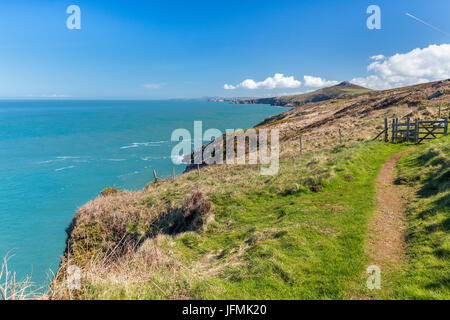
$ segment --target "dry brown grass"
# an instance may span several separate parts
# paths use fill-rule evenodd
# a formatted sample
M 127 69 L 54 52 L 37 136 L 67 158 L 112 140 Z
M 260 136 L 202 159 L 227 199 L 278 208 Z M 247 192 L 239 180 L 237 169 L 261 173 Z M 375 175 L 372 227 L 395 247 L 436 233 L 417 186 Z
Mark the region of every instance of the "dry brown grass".
M 31 277 L 27 277 L 21 280 L 16 279 L 16 273 L 9 270 L 8 267 L 8 262 L 13 256 L 8 253 L 3 259 L 1 268 L 0 273 L 0 300 L 28 300 L 39 299 L 42 295 L 38 292 L 43 288 L 37 288 L 31 281 Z
M 80 267 L 81 283 L 81 288 L 71 288 L 67 286 L 69 279 L 67 271 L 69 267 L 80 262 L 71 260 L 69 256 L 63 263 L 48 294 L 48 299 L 83 299 L 95 297 L 99 299 L 120 299 L 124 298 L 131 299 L 141 299 L 148 296 L 148 285 L 160 292 L 155 298 L 167 299 L 185 296 L 189 291 L 189 287 L 183 289 L 180 283 L 190 283 L 194 273 L 171 255 L 170 248 L 171 237 L 166 235 L 159 235 L 154 238 L 145 240 L 139 248 L 135 247 L 128 248 L 128 254 L 124 255 L 118 252 L 114 252 L 117 248 L 110 252 L 97 254 L 88 264 Z M 86 286 L 96 291 L 85 291 Z M 116 258 L 120 255 L 120 259 Z
M 274 126 L 280 129 L 280 138 L 285 142 L 282 149 L 282 153 L 288 153 L 297 152 L 299 148 L 299 135 L 303 136 L 303 152 L 316 152 L 332 148 L 339 143 L 339 129 L 341 129 L 344 143 L 353 143 L 373 139 L 383 128 L 383 118 L 404 118 L 402 117 L 420 118 L 425 120 L 438 118 L 439 106 L 441 106 L 441 118 L 450 117 L 450 111 L 449 104 L 450 80 L 440 84 L 424 84 L 408 87 L 363 94 L 351 99 L 332 100 L 321 102 L 311 103 L 294 108 L 265 122 L 266 126 Z M 438 90 L 444 93 L 440 97 L 428 100 L 429 96 Z M 289 118 L 288 122 L 282 121 Z
M 72 265 L 81 269 L 84 285 L 93 288 L 100 288 L 97 298 L 111 297 L 111 292 L 106 288 L 111 288 L 115 292 L 122 292 L 125 297 L 148 294 L 138 288 L 146 288 L 141 284 L 146 283 L 160 291 L 160 297 L 168 298 L 184 296 L 186 292 L 183 288 L 192 276 L 192 270 L 186 268 L 170 254 L 170 240 L 178 234 L 202 229 L 213 220 L 214 208 L 202 191 L 196 190 L 187 198 L 184 204 L 179 207 L 159 197 L 159 201 L 153 201 L 151 190 L 157 190 L 152 186 L 148 186 L 145 192 L 123 192 L 100 197 L 90 202 L 78 211 L 68 231 L 69 235 L 66 252 L 62 260 L 61 266 L 52 284 L 49 294 L 49 299 L 84 299 L 84 290 L 72 290 L 66 285 L 70 275 L 68 271 Z M 160 191 L 170 191 L 171 181 L 163 181 L 167 189 L 157 189 Z M 174 285 L 168 287 L 167 282 Z M 163 242 L 166 246 L 163 252 Z

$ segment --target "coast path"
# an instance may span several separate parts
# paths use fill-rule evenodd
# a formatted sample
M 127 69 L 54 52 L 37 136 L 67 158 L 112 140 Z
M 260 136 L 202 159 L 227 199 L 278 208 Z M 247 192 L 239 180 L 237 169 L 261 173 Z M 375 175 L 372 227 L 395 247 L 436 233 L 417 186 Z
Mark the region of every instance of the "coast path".
M 384 163 L 376 180 L 376 211 L 369 225 L 369 236 L 367 242 L 367 253 L 369 257 L 369 265 L 373 265 L 378 266 L 381 270 L 382 280 L 384 274 L 399 268 L 406 263 L 405 258 L 405 251 L 406 245 L 405 238 L 405 234 L 407 226 L 406 209 L 408 190 L 407 186 L 395 184 L 396 172 L 395 166 L 400 158 L 414 149 L 408 149 L 392 156 Z

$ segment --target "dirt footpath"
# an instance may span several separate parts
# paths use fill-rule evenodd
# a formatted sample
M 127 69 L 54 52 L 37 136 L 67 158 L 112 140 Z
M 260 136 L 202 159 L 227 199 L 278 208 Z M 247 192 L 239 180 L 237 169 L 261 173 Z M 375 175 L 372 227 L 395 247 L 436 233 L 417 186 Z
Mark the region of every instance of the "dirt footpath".
M 405 254 L 405 233 L 407 226 L 406 213 L 405 211 L 408 191 L 406 186 L 399 185 L 395 185 L 396 171 L 395 167 L 398 160 L 404 155 L 414 149 L 409 149 L 396 154 L 389 158 L 382 167 L 376 182 L 376 210 L 375 215 L 369 225 L 368 254 L 370 258 L 371 264 L 380 266 L 381 270 L 398 267 L 404 262 Z

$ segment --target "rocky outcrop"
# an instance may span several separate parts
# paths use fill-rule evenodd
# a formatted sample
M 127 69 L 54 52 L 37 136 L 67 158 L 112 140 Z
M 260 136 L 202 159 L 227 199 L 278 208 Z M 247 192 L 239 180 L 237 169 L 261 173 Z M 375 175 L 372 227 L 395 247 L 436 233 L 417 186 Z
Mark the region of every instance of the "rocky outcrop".
M 428 97 L 428 100 L 432 100 L 433 99 L 441 96 L 442 94 L 442 92 L 438 90 L 439 91 L 437 91 Z

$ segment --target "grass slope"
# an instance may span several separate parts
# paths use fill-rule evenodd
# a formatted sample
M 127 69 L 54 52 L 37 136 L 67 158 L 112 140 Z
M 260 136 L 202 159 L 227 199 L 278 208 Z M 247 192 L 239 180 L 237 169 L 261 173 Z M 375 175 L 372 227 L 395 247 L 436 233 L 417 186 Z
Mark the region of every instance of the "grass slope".
M 450 136 L 429 142 L 417 148 L 417 150 L 401 159 L 398 166 L 399 171 L 398 182 L 412 186 L 414 194 L 409 204 L 407 214 L 408 214 L 409 228 L 407 234 L 407 247 L 408 267 L 397 278 L 395 285 L 391 290 L 389 298 L 408 299 L 450 299 L 450 166 Z
M 82 260 L 93 252 L 98 256 L 112 239 L 120 238 L 108 224 L 117 223 L 100 215 L 97 206 L 76 228 L 84 236 L 77 241 L 86 244 L 78 247 L 78 252 L 72 252 L 71 263 L 83 268 L 84 286 L 74 297 L 61 290 L 55 297 L 93 299 L 156 299 L 179 298 L 204 299 L 337 299 L 352 298 L 350 292 L 360 277 L 367 261 L 364 251 L 364 242 L 367 232 L 367 225 L 374 208 L 374 181 L 381 166 L 387 158 L 405 147 L 398 145 L 371 142 L 344 147 L 338 147 L 319 156 L 310 154 L 282 159 L 280 173 L 272 177 L 260 176 L 257 167 L 237 166 L 225 170 L 217 166 L 205 168 L 200 178 L 196 172 L 187 173 L 175 181 L 166 181 L 149 187 L 135 204 L 150 203 L 160 212 L 179 206 L 193 188 L 212 190 L 206 194 L 214 207 L 214 218 L 200 231 L 182 233 L 176 236 L 166 235 L 149 236 L 137 250 L 101 266 L 95 258 Z M 130 228 L 135 223 L 129 211 L 134 211 L 128 204 L 123 224 L 130 230 L 146 229 L 142 226 Z M 110 207 L 114 201 L 122 202 L 127 193 L 107 196 Z M 164 204 L 157 204 L 155 199 L 164 199 Z M 158 221 L 155 216 L 151 226 Z M 97 201 L 106 201 L 101 197 Z

